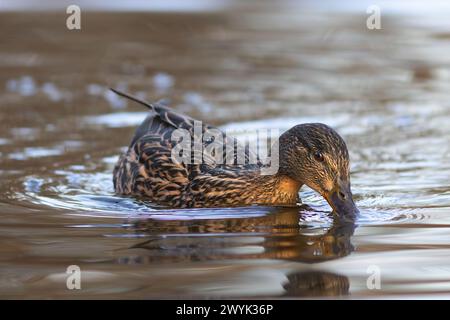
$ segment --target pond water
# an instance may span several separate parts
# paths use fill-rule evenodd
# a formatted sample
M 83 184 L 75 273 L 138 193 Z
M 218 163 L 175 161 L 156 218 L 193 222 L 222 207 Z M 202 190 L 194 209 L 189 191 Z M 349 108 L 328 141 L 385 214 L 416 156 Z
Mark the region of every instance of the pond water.
M 450 24 L 414 16 L 394 14 L 383 16 L 381 31 L 366 29 L 366 12 L 351 12 L 255 7 L 196 13 L 84 13 L 80 32 L 65 29 L 65 13 L 0 13 L 0 298 L 280 298 L 284 297 L 397 298 L 450 298 Z M 278 128 L 283 131 L 298 123 L 317 121 L 333 126 L 347 141 L 351 158 L 353 194 L 362 214 L 353 225 L 334 220 L 325 201 L 309 189 L 301 190 L 301 198 L 310 208 L 293 209 L 262 207 L 223 209 L 165 210 L 145 201 L 113 195 L 112 168 L 147 111 L 110 93 L 108 87 L 118 88 L 149 100 L 168 98 L 175 109 L 224 128 Z M 66 289 L 66 268 L 71 265 L 78 265 L 82 270 L 81 290 Z M 381 288 L 373 288 L 366 283 L 374 271 L 380 273 Z

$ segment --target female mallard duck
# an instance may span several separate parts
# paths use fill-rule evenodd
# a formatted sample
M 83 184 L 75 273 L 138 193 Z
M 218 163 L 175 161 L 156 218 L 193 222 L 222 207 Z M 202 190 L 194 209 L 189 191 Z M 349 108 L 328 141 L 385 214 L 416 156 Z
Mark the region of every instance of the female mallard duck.
M 354 214 L 358 212 L 352 198 L 349 170 L 349 156 L 345 141 L 331 128 L 321 123 L 309 123 L 295 126 L 279 137 L 279 169 L 274 175 L 261 175 L 262 164 L 220 164 L 214 163 L 188 164 L 172 159 L 172 150 L 176 144 L 172 139 L 172 133 L 177 129 L 183 129 L 194 137 L 194 119 L 180 114 L 159 103 L 149 104 L 123 93 L 113 90 L 117 94 L 147 106 L 152 111 L 138 128 L 127 151 L 121 155 L 114 169 L 113 178 L 115 191 L 119 194 L 141 196 L 161 205 L 177 208 L 208 207 L 224 207 L 254 205 L 295 206 L 300 203 L 299 190 L 304 183 L 322 195 L 338 214 Z M 208 125 L 202 125 L 203 134 L 215 128 Z M 207 146 L 211 141 L 205 141 L 202 146 Z M 246 149 L 246 159 L 248 160 L 248 149 Z

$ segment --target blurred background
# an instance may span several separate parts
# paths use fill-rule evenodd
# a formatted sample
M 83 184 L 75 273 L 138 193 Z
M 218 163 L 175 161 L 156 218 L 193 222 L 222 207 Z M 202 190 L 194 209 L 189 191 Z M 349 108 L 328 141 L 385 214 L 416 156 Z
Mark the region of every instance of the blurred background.
M 0 1 L 0 253 L 0 298 L 107 298 L 334 297 L 347 298 L 450 297 L 450 208 L 450 22 L 450 3 L 446 1 L 235 1 L 231 0 L 147 1 Z M 314 210 L 263 208 L 164 210 L 149 202 L 113 195 L 112 169 L 120 153 L 126 149 L 135 129 L 145 117 L 148 111 L 111 93 L 110 86 L 150 101 L 167 98 L 174 109 L 226 129 L 286 129 L 303 122 L 323 122 L 335 128 L 347 141 L 352 163 L 352 185 L 361 216 L 354 225 L 342 225 L 333 218 L 326 202 L 308 188 L 302 189 L 301 198 Z M 82 271 L 82 290 L 67 290 L 65 270 L 70 265 L 79 265 Z M 68 30 L 66 7 L 75 3 L 81 10 L 81 30 Z M 366 282 L 374 265 L 381 273 L 381 288 L 371 288 Z M 381 28 L 368 29 L 372 6 L 379 8 Z

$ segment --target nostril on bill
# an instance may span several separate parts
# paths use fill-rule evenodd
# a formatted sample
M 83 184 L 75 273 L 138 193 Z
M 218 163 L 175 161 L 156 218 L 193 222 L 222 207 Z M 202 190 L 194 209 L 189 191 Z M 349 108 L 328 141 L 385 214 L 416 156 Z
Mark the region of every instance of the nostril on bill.
M 340 198 L 343 200 L 346 200 L 346 196 L 343 192 L 339 191 L 339 193 L 338 193 Z

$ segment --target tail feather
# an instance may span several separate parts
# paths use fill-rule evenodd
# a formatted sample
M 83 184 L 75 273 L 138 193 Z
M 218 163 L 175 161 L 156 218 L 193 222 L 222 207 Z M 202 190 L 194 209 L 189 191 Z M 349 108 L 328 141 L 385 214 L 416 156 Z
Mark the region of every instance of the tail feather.
M 118 95 L 136 102 L 141 104 L 147 107 L 151 110 L 154 110 L 155 112 L 155 106 L 142 100 L 138 98 L 125 93 L 112 88 L 110 88 L 110 90 Z
M 180 114 L 176 112 L 170 108 L 166 106 L 167 101 L 158 102 L 153 104 L 144 101 L 138 98 L 122 92 L 112 88 L 109 89 L 119 95 L 126 98 L 143 105 L 153 111 L 159 116 L 161 120 L 174 127 L 175 128 L 182 128 L 190 130 L 193 129 L 193 119 L 185 115 Z

